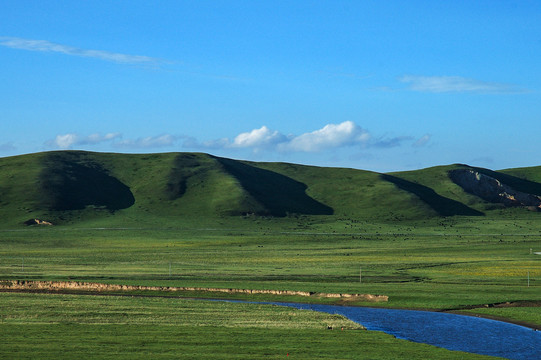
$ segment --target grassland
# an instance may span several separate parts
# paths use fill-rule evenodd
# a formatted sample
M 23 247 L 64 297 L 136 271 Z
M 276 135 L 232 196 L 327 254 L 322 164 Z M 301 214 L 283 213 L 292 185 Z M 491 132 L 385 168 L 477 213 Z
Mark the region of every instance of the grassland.
M 147 358 L 160 359 L 183 358 L 234 359 L 284 358 L 301 359 L 357 359 L 361 357 L 388 359 L 406 358 L 411 359 L 481 359 L 486 357 L 444 350 L 430 346 L 396 339 L 386 334 L 362 330 L 359 326 L 340 316 L 266 305 L 229 303 L 162 298 L 144 298 L 96 296 L 25 294 L 3 293 L 0 297 L 0 327 L 2 331 L 2 346 L 0 350 L 0 357 L 24 359 L 47 358 L 121 358 Z
M 369 228 L 370 233 L 360 233 L 359 228 L 369 224 L 355 223 L 353 228 L 336 222 L 334 228 L 344 227 L 341 234 L 335 230 L 325 233 L 295 229 L 298 219 L 289 219 L 281 226 L 273 219 L 243 218 L 231 229 L 95 229 L 71 227 L 37 227 L 0 232 L 0 273 L 2 279 L 72 280 L 122 284 L 314 291 L 318 292 L 386 294 L 390 297 L 387 303 L 355 303 L 359 305 L 439 309 L 455 309 L 511 301 L 539 302 L 541 270 L 539 255 L 529 253 L 541 246 L 539 235 L 533 232 L 531 220 L 500 222 L 448 222 L 444 225 L 432 224 L 395 227 L 383 224 Z M 187 358 L 210 354 L 216 358 L 281 358 L 288 351 L 297 358 L 358 358 L 359 343 L 368 358 L 460 358 L 464 356 L 397 340 L 385 335 L 363 331 L 348 331 L 346 335 L 324 330 L 330 320 L 321 315 L 295 323 L 299 317 L 272 316 L 273 324 L 258 325 L 267 310 L 229 304 L 233 309 L 216 314 L 216 303 L 188 305 L 179 299 L 116 298 L 75 295 L 18 294 L 0 293 L 2 313 L 2 331 L 11 347 L 4 348 L 7 356 L 16 353 L 28 358 L 38 356 L 37 350 L 23 345 L 28 338 L 39 347 L 43 358 L 60 356 L 67 351 L 84 356 L 107 348 L 103 358 L 145 356 L 152 353 L 154 357 L 174 357 L 181 353 Z M 219 297 L 261 301 L 274 300 L 321 302 L 341 302 L 333 299 L 206 293 L 154 293 L 161 296 Z M 541 325 L 539 308 L 483 308 L 470 311 Z M 487 234 L 481 236 L 476 227 L 482 227 Z M 526 286 L 528 270 L 530 274 L 530 287 Z M 513 229 L 504 235 L 498 230 Z M 362 267 L 362 284 L 358 277 Z M 290 231 L 277 231 L 289 227 Z
M 402 173 L 384 174 L 348 169 L 317 168 L 292 164 L 240 162 L 201 154 L 170 154 L 132 155 L 56 152 L 0 159 L 0 271 L 0 280 L 69 280 L 134 285 L 183 286 L 252 289 L 289 290 L 334 293 L 364 293 L 389 295 L 388 303 L 347 302 L 356 305 L 442 310 L 463 310 L 541 326 L 541 255 L 540 213 L 488 203 L 468 193 L 448 179 L 447 172 L 465 166 L 453 165 Z M 289 311 L 234 304 L 198 303 L 194 305 L 177 298 L 118 298 L 74 295 L 0 293 L 1 325 L 12 349 L 1 349 L 0 357 L 59 357 L 67 351 L 83 356 L 107 349 L 100 357 L 178 357 L 179 352 L 187 357 L 246 358 L 283 358 L 285 347 L 298 358 L 359 358 L 358 348 L 352 344 L 361 344 L 366 358 L 449 358 L 465 356 L 397 340 L 381 334 L 355 330 L 340 332 L 323 330 L 331 319 L 322 315 L 285 316 Z M 495 175 L 524 191 L 539 192 L 540 168 L 502 170 Z M 178 294 L 174 296 L 341 303 L 341 299 L 281 297 L 277 295 L 222 294 L 201 292 Z M 52 221 L 55 226 L 23 226 L 29 217 Z M 507 302 L 538 307 L 484 307 Z M 261 317 L 273 319 L 262 326 Z M 221 316 L 219 306 L 229 307 Z M 154 293 L 145 295 L 167 296 L 172 294 Z M 30 340 L 37 348 L 24 346 Z M 100 309 L 114 309 L 100 315 Z
M 216 287 L 225 288 L 292 290 L 338 293 L 368 293 L 390 295 L 390 301 L 378 306 L 442 309 L 449 309 L 511 301 L 538 301 L 541 272 L 539 255 L 530 254 L 530 249 L 538 249 L 541 245 L 538 235 L 527 232 L 510 235 L 493 234 L 489 235 L 459 234 L 441 234 L 433 229 L 431 233 L 384 233 L 375 234 L 342 233 L 310 234 L 294 232 L 223 230 L 139 230 L 33 228 L 22 231 L 1 231 L 0 270 L 3 279 L 18 279 L 71 280 L 143 285 Z M 362 270 L 362 284 L 359 277 Z

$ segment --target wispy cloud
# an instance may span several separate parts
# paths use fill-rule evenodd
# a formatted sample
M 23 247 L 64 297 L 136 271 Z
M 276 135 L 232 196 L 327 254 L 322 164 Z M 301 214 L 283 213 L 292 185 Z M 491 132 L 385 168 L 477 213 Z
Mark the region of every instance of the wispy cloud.
M 0 151 L 6 151 L 4 152 L 16 150 L 16 147 L 12 144 L 14 143 L 9 142 L 7 143 L 0 144 Z
M 182 137 L 169 134 L 165 134 L 157 136 L 144 137 L 136 139 L 129 139 L 120 141 L 115 143 L 114 145 L 120 147 L 143 149 L 160 148 L 174 145 Z
M 103 135 L 98 133 L 85 136 L 81 136 L 75 133 L 58 134 L 54 139 L 46 142 L 46 146 L 63 149 L 71 149 L 78 146 L 89 145 L 93 145 L 102 143 L 107 142 L 111 142 L 121 137 L 121 133 L 110 133 Z
M 371 146 L 379 148 L 390 148 L 397 147 L 401 146 L 406 142 L 412 141 L 414 138 L 410 136 L 400 136 L 396 137 L 388 138 L 383 137 L 378 139 L 371 142 Z
M 526 90 L 520 88 L 515 85 L 511 84 L 484 81 L 456 76 L 422 76 L 406 75 L 399 78 L 400 81 L 409 85 L 409 90 L 424 92 L 440 93 L 449 92 L 463 92 L 486 93 L 510 93 L 523 92 Z
M 113 133 L 101 134 L 97 133 L 85 136 L 75 133 L 58 134 L 54 139 L 50 140 L 45 143 L 46 147 L 60 149 L 67 149 L 82 148 L 88 145 L 109 145 L 115 148 L 121 148 L 137 150 L 144 149 L 162 148 L 176 145 L 182 139 L 188 139 L 187 137 L 168 134 L 164 134 L 156 136 L 141 137 L 134 139 L 123 139 L 122 133 Z
M 44 40 L 40 40 L 26 39 L 14 37 L 0 37 L 0 45 L 6 47 L 23 50 L 43 52 L 54 52 L 74 56 L 92 58 L 124 64 L 145 65 L 156 65 L 164 62 L 163 60 L 147 56 L 118 53 L 101 50 L 84 49 L 67 45 L 60 44 Z
M 426 145 L 430 142 L 432 136 L 429 134 L 425 134 L 414 142 L 412 145 L 414 147 L 422 147 Z

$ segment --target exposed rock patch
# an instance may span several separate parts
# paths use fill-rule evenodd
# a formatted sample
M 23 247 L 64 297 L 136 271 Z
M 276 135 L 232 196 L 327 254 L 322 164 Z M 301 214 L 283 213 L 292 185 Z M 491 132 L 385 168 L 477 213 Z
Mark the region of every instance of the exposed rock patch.
M 256 290 L 246 289 L 194 287 L 179 287 L 145 286 L 110 284 L 79 282 L 69 281 L 43 281 L 9 280 L 0 280 L 0 290 L 26 290 L 30 291 L 35 290 L 51 291 L 72 290 L 93 291 L 97 292 L 116 291 L 168 291 L 172 292 L 179 291 L 194 291 L 213 292 L 232 293 L 255 294 L 291 295 L 311 297 L 338 298 L 353 300 L 377 302 L 388 301 L 388 296 L 384 295 L 360 294 L 337 294 L 282 290 Z
M 518 191 L 494 178 L 490 176 L 481 173 L 472 169 L 459 169 L 448 172 L 451 180 L 468 192 L 477 196 L 487 201 L 497 203 L 501 203 L 508 207 L 517 206 L 527 207 L 531 210 L 537 211 L 541 210 L 541 197 L 534 195 Z
M 54 225 L 50 222 L 44 220 L 36 219 L 30 219 L 24 222 L 24 224 L 28 226 L 35 225 L 44 225 L 50 226 Z

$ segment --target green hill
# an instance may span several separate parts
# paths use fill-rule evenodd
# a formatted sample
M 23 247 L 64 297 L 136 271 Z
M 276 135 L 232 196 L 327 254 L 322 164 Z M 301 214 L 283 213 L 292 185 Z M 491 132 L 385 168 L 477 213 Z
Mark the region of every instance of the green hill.
M 2 227 L 18 227 L 31 218 L 46 220 L 56 224 L 85 224 L 95 226 L 132 226 L 137 223 L 159 226 L 185 223 L 190 221 L 208 225 L 235 217 L 258 216 L 281 218 L 313 216 L 323 219 L 344 219 L 389 221 L 422 219 L 455 216 L 503 216 L 521 211 L 536 210 L 535 201 L 541 194 L 541 167 L 495 171 L 461 165 L 442 166 L 413 171 L 383 174 L 353 169 L 316 167 L 285 163 L 261 163 L 228 159 L 200 153 L 122 154 L 75 151 L 56 151 L 0 158 L 0 213 Z M 483 195 L 481 191 L 497 191 L 490 188 L 481 188 L 480 178 L 491 184 L 495 184 L 509 193 L 508 200 L 527 196 L 535 202 L 509 208 L 509 201 L 505 203 Z

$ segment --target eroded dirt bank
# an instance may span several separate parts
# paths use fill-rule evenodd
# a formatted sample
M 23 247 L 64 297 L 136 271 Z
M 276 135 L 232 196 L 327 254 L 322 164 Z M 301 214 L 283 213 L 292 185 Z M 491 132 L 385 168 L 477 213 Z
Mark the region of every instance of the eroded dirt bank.
M 76 290 L 100 292 L 115 291 L 168 291 L 172 292 L 181 291 L 196 291 L 211 292 L 232 293 L 255 294 L 290 295 L 313 297 L 332 298 L 375 302 L 388 301 L 388 296 L 368 294 L 322 293 L 300 291 L 278 290 L 264 290 L 224 288 L 194 287 L 178 287 L 125 285 L 86 282 L 66 281 L 43 281 L 21 280 L 0 280 L 0 290 L 38 290 L 49 291 Z

